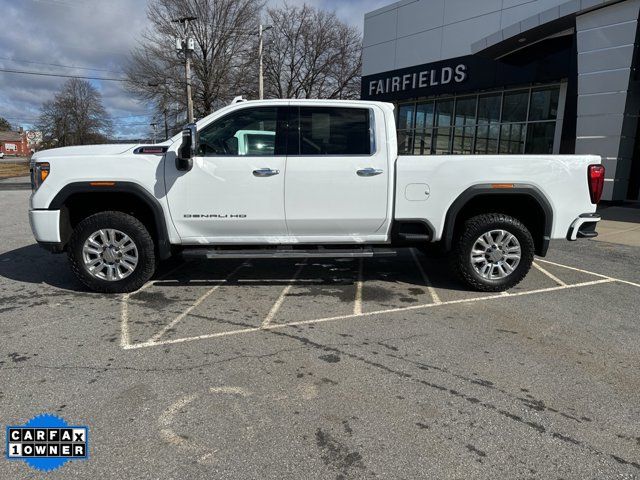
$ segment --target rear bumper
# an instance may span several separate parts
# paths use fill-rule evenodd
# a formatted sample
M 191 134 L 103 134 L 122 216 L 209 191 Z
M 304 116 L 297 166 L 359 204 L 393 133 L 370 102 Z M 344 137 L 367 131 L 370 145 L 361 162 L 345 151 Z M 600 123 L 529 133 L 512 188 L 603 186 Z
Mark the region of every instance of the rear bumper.
M 601 219 L 600 215 L 596 213 L 586 213 L 580 215 L 571 225 L 567 233 L 567 240 L 574 241 L 580 238 L 593 238 L 597 237 L 596 226 Z

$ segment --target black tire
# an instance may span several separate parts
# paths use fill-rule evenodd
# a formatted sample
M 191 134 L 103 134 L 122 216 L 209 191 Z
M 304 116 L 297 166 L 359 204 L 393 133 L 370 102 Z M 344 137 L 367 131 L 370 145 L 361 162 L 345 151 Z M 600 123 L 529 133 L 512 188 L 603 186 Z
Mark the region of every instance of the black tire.
M 68 245 L 68 257 L 72 270 L 81 282 L 93 291 L 104 293 L 126 293 L 135 291 L 144 285 L 153 275 L 157 265 L 154 242 L 143 223 L 133 216 L 118 211 L 105 211 L 90 216 L 81 221 L 75 228 Z M 84 262 L 82 250 L 86 240 L 95 232 L 102 229 L 114 229 L 124 233 L 132 239 L 138 251 L 138 262 L 134 270 L 123 279 L 111 281 L 98 278 L 90 273 Z
M 533 262 L 535 250 L 534 243 L 531 233 L 519 220 L 504 214 L 490 213 L 472 217 L 466 221 L 454 242 L 454 247 L 452 253 L 452 267 L 461 280 L 475 290 L 487 292 L 497 292 L 506 290 L 515 286 L 527 275 Z M 493 230 L 504 230 L 514 235 L 520 244 L 521 254 L 520 261 L 512 272 L 505 277 L 496 279 L 489 279 L 482 276 L 473 266 L 471 259 L 471 251 L 477 239 L 482 235 Z

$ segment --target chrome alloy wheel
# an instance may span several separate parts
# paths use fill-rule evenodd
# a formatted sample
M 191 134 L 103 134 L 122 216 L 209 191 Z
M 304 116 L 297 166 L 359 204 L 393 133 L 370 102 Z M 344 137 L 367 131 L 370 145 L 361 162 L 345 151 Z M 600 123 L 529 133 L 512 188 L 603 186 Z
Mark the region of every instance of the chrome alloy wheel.
M 138 263 L 139 258 L 137 246 L 129 236 L 119 230 L 111 229 L 102 229 L 90 235 L 84 243 L 82 253 L 84 264 L 90 274 L 96 278 L 109 281 L 120 281 L 133 273 Z
M 474 242 L 470 256 L 474 270 L 482 277 L 490 280 L 501 279 L 510 275 L 517 267 L 520 262 L 522 254 L 520 244 L 517 238 L 512 234 L 504 230 L 492 230 L 483 234 Z

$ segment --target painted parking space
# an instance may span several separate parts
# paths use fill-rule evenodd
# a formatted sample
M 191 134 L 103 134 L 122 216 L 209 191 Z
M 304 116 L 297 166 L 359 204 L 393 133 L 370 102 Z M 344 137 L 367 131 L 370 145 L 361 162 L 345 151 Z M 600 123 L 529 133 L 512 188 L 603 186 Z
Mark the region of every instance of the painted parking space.
M 488 293 L 469 291 L 452 277 L 445 262 L 425 257 L 412 249 L 405 249 L 395 258 L 308 260 L 255 260 L 249 261 L 187 262 L 148 284 L 137 292 L 123 296 L 121 316 L 121 346 L 125 349 L 135 349 L 225 337 L 299 325 L 347 320 L 360 317 L 487 301 L 498 301 L 502 298 L 549 293 L 559 290 L 588 287 L 620 280 L 593 272 L 537 259 L 526 279 L 508 292 Z

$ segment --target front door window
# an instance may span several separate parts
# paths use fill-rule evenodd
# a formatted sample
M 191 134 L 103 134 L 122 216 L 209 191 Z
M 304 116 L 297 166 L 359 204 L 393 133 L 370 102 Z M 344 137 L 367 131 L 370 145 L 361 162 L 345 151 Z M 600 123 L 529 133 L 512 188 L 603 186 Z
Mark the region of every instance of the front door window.
M 200 132 L 199 154 L 206 157 L 215 156 L 276 156 L 276 140 L 278 120 L 278 107 L 261 107 L 259 108 L 249 108 L 237 111 L 215 121 Z

